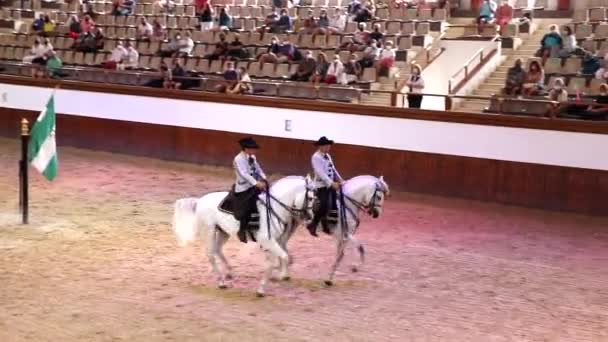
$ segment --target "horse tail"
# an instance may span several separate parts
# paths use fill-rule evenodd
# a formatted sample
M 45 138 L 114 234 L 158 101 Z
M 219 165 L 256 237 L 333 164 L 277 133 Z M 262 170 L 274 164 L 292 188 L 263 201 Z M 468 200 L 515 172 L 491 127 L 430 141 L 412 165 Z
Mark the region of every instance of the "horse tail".
M 195 241 L 199 234 L 199 224 L 196 212 L 198 198 L 184 198 L 176 201 L 174 205 L 174 213 L 172 226 L 179 246 L 185 246 L 189 243 Z

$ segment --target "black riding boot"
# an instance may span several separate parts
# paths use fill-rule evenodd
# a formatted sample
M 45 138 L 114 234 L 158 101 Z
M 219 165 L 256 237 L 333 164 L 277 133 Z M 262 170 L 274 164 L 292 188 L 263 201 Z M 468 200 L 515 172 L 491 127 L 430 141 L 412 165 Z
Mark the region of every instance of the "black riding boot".
M 244 219 L 240 221 L 240 227 L 238 232 L 237 235 L 240 241 L 244 243 L 247 243 L 247 231 L 248 223 L 246 219 Z
M 320 219 L 317 219 L 319 218 L 315 216 L 312 221 L 312 222 L 307 225 L 306 227 L 309 232 L 312 236 L 318 237 L 317 232 L 316 234 L 317 227 L 319 223 Z

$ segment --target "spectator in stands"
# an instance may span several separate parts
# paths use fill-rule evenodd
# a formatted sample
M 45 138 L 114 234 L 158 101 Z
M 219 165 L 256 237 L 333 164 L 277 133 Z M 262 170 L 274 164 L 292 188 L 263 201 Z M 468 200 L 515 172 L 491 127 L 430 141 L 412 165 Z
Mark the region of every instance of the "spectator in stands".
M 209 55 L 205 56 L 205 58 L 207 58 L 211 60 L 216 60 L 226 55 L 228 48 L 229 44 L 226 40 L 225 35 L 224 33 L 220 33 L 219 38 L 219 40 L 215 45 L 214 51 Z
M 47 77 L 55 79 L 65 77 L 65 76 L 61 71 L 63 64 L 61 60 L 57 55 L 55 51 L 52 50 L 48 52 L 46 66 Z
M 190 56 L 194 47 L 194 42 L 192 38 L 191 39 L 191 35 L 190 31 L 185 31 L 178 42 L 178 50 L 176 56 L 179 57 L 186 57 Z
M 274 9 L 265 17 L 263 25 L 256 30 L 261 33 L 270 31 L 270 27 L 279 20 L 279 15 L 277 12 L 276 8 L 272 8 Z
M 481 35 L 483 25 L 488 24 L 494 23 L 495 19 L 496 12 L 497 6 L 496 2 L 493 0 L 484 0 L 480 8 L 479 15 L 477 19 L 478 31 Z
M 342 62 L 341 62 L 338 54 L 333 56 L 333 60 L 330 64 L 327 70 L 325 77 L 324 82 L 328 84 L 334 84 L 338 83 L 342 85 L 346 85 L 347 83 L 346 75 L 344 71 L 344 67 Z
M 550 32 L 544 35 L 541 41 L 541 47 L 537 53 L 537 57 L 542 57 L 542 64 L 544 65 L 549 57 L 557 57 L 560 50 L 562 46 L 562 39 L 558 31 L 558 25 L 550 25 Z
M 356 12 L 356 13 L 353 19 L 354 22 L 356 22 L 360 23 L 369 21 L 373 19 L 374 18 L 373 13 L 373 11 L 370 5 L 366 5 L 368 6 L 362 7 Z
M 82 30 L 81 24 L 79 19 L 77 15 L 72 15 L 66 24 L 68 25 L 69 31 L 68 36 L 73 39 L 77 39 L 80 34 L 81 34 Z
M 112 51 L 109 59 L 103 65 L 104 68 L 109 69 L 114 69 L 114 70 L 118 69 L 118 65 L 122 63 L 123 59 L 125 59 L 128 53 L 126 48 L 124 46 L 122 41 L 118 41 L 115 47 Z
M 296 50 L 294 44 L 291 43 L 288 37 L 285 37 L 283 42 L 282 43 L 279 47 L 279 51 L 277 55 L 276 54 L 277 59 L 276 59 L 275 63 L 282 63 L 294 60 L 295 58 Z
M 390 68 L 394 65 L 396 54 L 393 44 L 393 42 L 389 40 L 386 43 L 384 47 L 379 51 L 379 55 L 378 60 L 376 64 L 377 74 L 380 76 L 388 76 Z
M 201 27 L 201 32 L 209 31 L 213 29 L 213 21 L 214 11 L 212 7 L 209 2 L 205 2 L 204 6 L 203 7 L 200 12 L 199 19 L 199 20 Z
M 318 26 L 313 14 L 313 10 L 308 10 L 307 13 L 306 17 L 302 20 L 302 24 L 299 30 L 300 35 L 301 34 L 313 34 L 316 30 Z
M 313 73 L 316 69 L 316 62 L 313 56 L 312 51 L 307 51 L 304 59 L 298 66 L 296 72 L 289 78 L 293 81 L 300 81 L 305 82 L 309 81 Z
M 41 41 L 43 39 L 37 37 L 34 42 L 33 46 L 30 50 L 29 54 L 25 55 L 22 60 L 25 63 L 36 63 L 42 60 L 43 62 L 47 51 L 44 48 L 44 46 Z
M 524 96 L 532 96 L 539 95 L 543 91 L 544 87 L 544 82 L 545 77 L 543 69 L 540 63 L 536 60 L 532 60 L 529 64 L 522 90 Z
M 585 115 L 586 118 L 593 119 L 608 119 L 608 84 L 604 83 L 599 86 L 599 95 L 595 97 L 596 105 L 592 105 L 587 108 Z
M 153 29 L 152 34 L 152 40 L 160 42 L 165 40 L 167 35 L 166 30 L 162 25 L 157 19 L 154 19 L 152 26 Z
M 41 13 L 37 16 L 39 17 L 33 21 L 32 26 L 32 30 L 35 32 L 39 33 L 43 31 L 44 24 L 45 22 L 43 13 Z
M 154 2 L 153 7 L 153 13 L 159 14 L 174 14 L 176 6 L 176 2 L 171 0 L 158 0 Z
M 602 82 L 607 82 L 608 80 L 608 70 L 607 66 L 608 61 L 604 59 L 603 64 L 603 66 L 597 70 L 595 74 L 595 78 L 604 81 Z
M 162 61 L 160 67 L 161 80 L 153 80 L 147 83 L 146 82 L 146 86 L 159 87 L 159 82 L 162 82 L 162 88 L 169 89 L 173 89 L 175 88 L 175 84 L 173 80 L 172 73 L 172 71 L 165 62 L 166 61 Z
M 373 67 L 375 63 L 379 56 L 379 49 L 377 41 L 371 39 L 363 52 L 363 56 L 361 58 L 358 62 L 362 70 L 368 67 Z
M 228 10 L 226 7 L 222 7 L 219 14 L 218 19 L 218 25 L 217 30 L 222 30 L 220 31 L 229 30 L 232 26 L 232 17 L 229 15 Z
M 210 1 L 208 0 L 194 0 L 195 10 L 196 14 L 201 14 L 204 9 L 208 3 L 210 6 Z
M 92 31 L 92 30 L 95 25 L 95 23 L 88 14 L 86 15 L 85 15 L 81 23 L 80 24 L 81 28 L 81 32 L 87 33 Z
M 256 59 L 262 64 L 267 62 L 276 63 L 277 57 L 278 52 L 279 54 L 279 49 L 280 45 L 276 36 L 272 36 L 270 46 L 268 47 L 266 52 L 264 53 L 259 54 Z
M 44 18 L 44 22 L 42 32 L 41 34 L 45 36 L 49 36 L 54 34 L 55 29 L 56 25 L 55 22 L 50 19 L 49 15 L 45 15 Z
M 280 13 L 280 15 L 278 21 L 271 26 L 270 31 L 274 33 L 284 33 L 287 31 L 291 31 L 292 29 L 292 19 L 289 15 L 287 10 L 286 9 L 282 9 Z
M 561 48 L 558 53 L 558 56 L 562 58 L 568 58 L 576 52 L 577 48 L 577 43 L 576 38 L 571 29 L 568 25 L 563 27 L 563 32 L 561 36 L 562 44 Z
M 187 76 L 187 72 L 181 64 L 179 60 L 180 59 L 174 59 L 173 63 L 174 63 L 173 69 L 172 69 L 170 74 L 171 76 L 171 83 L 168 85 L 173 89 L 181 89 L 182 85 L 188 81 L 184 78 Z
M 330 25 L 328 28 L 328 33 L 337 34 L 344 31 L 346 26 L 346 17 L 343 13 L 342 9 L 338 7 L 336 7 L 334 13 L 330 19 Z
M 311 78 L 311 82 L 317 84 L 325 80 L 326 75 L 329 67 L 329 62 L 325 53 L 321 52 L 317 54 L 315 69 Z
M 351 52 L 359 51 L 364 50 L 370 41 L 369 36 L 369 32 L 365 31 L 366 25 L 365 23 L 358 23 L 358 29 L 350 40 L 341 44 L 340 49 L 345 49 Z
M 351 0 L 347 8 L 347 12 L 350 17 L 351 15 L 351 19 L 354 18 L 354 17 L 362 6 L 361 2 L 358 0 Z
M 384 35 L 380 30 L 381 27 L 380 24 L 376 23 L 373 27 L 373 33 L 372 31 L 369 35 L 369 39 L 373 39 L 379 42 L 383 40 L 384 36 Z
M 361 65 L 357 62 L 355 54 L 351 54 L 348 61 L 344 66 L 345 79 L 348 84 L 351 83 L 355 82 L 359 79 L 362 74 L 362 70 Z
M 112 14 L 116 16 L 122 15 L 125 16 L 132 15 L 136 5 L 135 0 L 113 0 L 113 9 Z
M 234 69 L 234 62 L 228 61 L 225 64 L 225 69 L 223 75 L 224 80 L 224 84 L 216 86 L 216 90 L 220 92 L 227 92 L 235 87 L 238 82 L 239 78 L 238 72 Z
M 240 35 L 236 34 L 233 41 L 228 45 L 227 56 L 231 58 L 236 60 L 241 59 L 245 59 L 249 57 L 249 53 L 247 49 L 245 49 L 243 44 L 240 40 Z
M 553 101 L 563 102 L 567 102 L 568 100 L 568 94 L 564 87 L 565 86 L 564 81 L 562 78 L 558 78 L 556 79 L 555 79 L 554 83 L 550 91 L 549 90 L 548 98 Z
M 238 83 L 235 84 L 232 88 L 227 90 L 227 93 L 236 94 L 244 94 L 251 93 L 252 91 L 251 79 L 248 74 L 246 69 L 244 67 L 240 67 L 238 71 L 239 79 Z
M 420 66 L 416 64 L 412 64 L 411 71 L 411 75 L 406 82 L 406 86 L 408 87 L 408 96 L 407 94 L 408 104 L 409 108 L 421 108 L 421 103 L 423 99 L 423 95 L 421 94 L 425 86 L 424 80 L 421 74 L 422 70 Z
M 526 73 L 523 67 L 523 60 L 519 57 L 515 62 L 513 67 L 509 68 L 506 79 L 505 86 L 503 90 L 504 95 L 515 96 L 522 94 L 523 87 L 526 77 Z
M 326 35 L 328 31 L 330 23 L 330 21 L 327 15 L 327 11 L 324 9 L 320 10 L 320 14 L 319 18 L 317 22 L 317 26 L 313 33 L 313 37 L 312 38 L 314 42 L 315 40 L 317 35 Z
M 131 42 L 127 42 L 126 45 L 126 49 L 127 53 L 125 57 L 124 57 L 122 61 L 122 65 L 118 67 L 123 70 L 125 69 L 129 70 L 132 69 L 136 69 L 138 66 L 139 54 Z
M 596 56 L 589 52 L 584 52 L 581 68 L 581 74 L 586 75 L 595 75 L 597 71 L 601 68 L 600 58 Z M 607 60 L 605 57 L 603 61 Z
M 509 24 L 513 20 L 514 11 L 513 7 L 509 4 L 509 0 L 502 0 L 501 5 L 497 8 L 496 13 L 496 23 L 499 27 L 500 34 L 503 34 L 505 26 Z
M 149 40 L 153 37 L 154 33 L 154 29 L 152 25 L 147 21 L 146 17 L 141 17 L 140 22 L 137 28 L 136 36 L 138 40 Z

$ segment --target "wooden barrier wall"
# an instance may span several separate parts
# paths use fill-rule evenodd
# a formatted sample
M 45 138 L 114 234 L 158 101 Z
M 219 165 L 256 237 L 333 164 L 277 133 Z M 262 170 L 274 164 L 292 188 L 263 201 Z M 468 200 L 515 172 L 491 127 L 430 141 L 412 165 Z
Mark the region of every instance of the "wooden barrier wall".
M 364 173 L 385 176 L 392 189 L 397 190 L 496 202 L 530 207 L 608 216 L 608 172 L 603 171 L 503 161 L 347 145 L 335 145 L 333 153 L 336 163 L 344 177 L 352 177 Z M 57 137 L 59 145 L 63 145 L 165 159 L 215 165 L 231 166 L 233 157 L 238 150 L 236 142 L 243 134 L 168 126 L 164 126 L 58 114 L 57 123 L 61 130 Z M 259 152 L 259 159 L 267 171 L 288 174 L 304 174 L 310 171 L 310 156 L 315 151 L 310 141 L 269 137 L 255 137 L 263 147 Z M 19 121 L 23 116 L 33 121 L 39 113 L 0 107 L 0 135 L 16 138 L 19 131 Z

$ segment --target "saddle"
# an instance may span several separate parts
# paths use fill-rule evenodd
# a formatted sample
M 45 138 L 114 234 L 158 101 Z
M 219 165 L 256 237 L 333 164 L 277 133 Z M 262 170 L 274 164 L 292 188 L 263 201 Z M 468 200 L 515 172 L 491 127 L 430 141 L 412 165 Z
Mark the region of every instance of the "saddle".
M 232 189 L 224 199 L 219 203 L 218 208 L 219 211 L 232 215 L 239 221 L 241 217 L 247 214 L 242 212 L 244 209 L 238 204 L 242 204 L 238 197 Z M 248 231 L 256 231 L 259 227 L 259 214 L 256 205 L 249 214 L 248 221 Z

